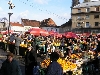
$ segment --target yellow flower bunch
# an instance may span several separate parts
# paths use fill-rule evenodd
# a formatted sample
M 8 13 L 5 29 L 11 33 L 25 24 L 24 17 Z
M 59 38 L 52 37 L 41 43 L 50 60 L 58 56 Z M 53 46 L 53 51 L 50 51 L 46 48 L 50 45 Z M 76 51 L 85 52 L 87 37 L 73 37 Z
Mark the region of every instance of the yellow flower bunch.
M 79 55 L 73 54 L 70 56 L 73 60 L 75 58 L 80 59 L 80 57 L 78 56 Z
M 20 44 L 21 47 L 23 47 L 27 48 L 27 44 Z
M 63 59 L 59 58 L 57 61 L 61 66 L 63 69 L 63 71 L 67 71 L 71 70 L 72 71 L 77 68 L 77 65 L 69 61 L 67 61 Z M 45 59 L 41 64 L 42 67 L 47 67 L 50 63 L 50 59 Z

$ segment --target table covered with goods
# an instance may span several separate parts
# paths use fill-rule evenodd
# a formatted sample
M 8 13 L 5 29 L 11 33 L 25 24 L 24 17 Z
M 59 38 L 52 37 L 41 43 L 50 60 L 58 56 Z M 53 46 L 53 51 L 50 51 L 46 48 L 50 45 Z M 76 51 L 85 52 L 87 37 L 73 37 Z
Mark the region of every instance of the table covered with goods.
M 2 49 L 5 50 L 9 50 L 10 52 L 14 52 L 15 44 L 11 42 L 1 41 L 0 44 L 1 47 L 2 45 Z M 19 54 L 22 56 L 24 56 L 26 52 L 27 48 L 28 45 L 31 45 L 29 44 L 22 44 L 24 43 L 20 44 L 19 49 Z
M 91 51 L 87 52 L 85 52 L 73 54 L 69 56 L 68 56 L 65 58 L 59 58 L 57 61 L 61 66 L 63 68 L 63 72 L 69 75 L 69 73 L 72 73 L 72 75 L 87 75 L 83 73 L 87 73 L 88 75 L 89 71 L 93 71 L 91 72 L 92 74 L 95 68 L 95 64 L 92 62 L 96 59 L 95 52 Z M 50 63 L 50 58 L 47 58 L 41 62 L 41 68 L 43 69 L 47 68 L 47 67 Z

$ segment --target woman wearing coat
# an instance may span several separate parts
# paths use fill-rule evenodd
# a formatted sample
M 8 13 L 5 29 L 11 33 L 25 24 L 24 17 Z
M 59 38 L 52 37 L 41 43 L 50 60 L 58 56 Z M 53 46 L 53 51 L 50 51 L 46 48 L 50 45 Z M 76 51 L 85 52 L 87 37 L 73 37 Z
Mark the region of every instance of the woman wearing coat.
M 35 56 L 34 57 L 35 53 L 31 46 L 30 47 L 29 46 L 25 56 L 25 71 L 26 73 L 24 74 L 29 75 L 33 75 L 33 70 L 34 66 L 37 66 L 37 62 Z

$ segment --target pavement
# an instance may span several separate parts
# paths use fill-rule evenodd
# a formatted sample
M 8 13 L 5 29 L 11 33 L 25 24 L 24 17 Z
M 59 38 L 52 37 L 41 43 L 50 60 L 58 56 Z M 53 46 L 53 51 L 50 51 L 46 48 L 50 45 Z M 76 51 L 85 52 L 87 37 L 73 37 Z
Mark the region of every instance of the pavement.
M 22 73 L 22 75 L 25 75 L 25 65 L 24 58 L 21 56 L 15 56 L 15 61 L 16 59 L 19 63 Z M 3 51 L 5 50 L 0 49 L 0 68 L 1 68 L 3 61 L 6 60 L 7 56 L 6 58 L 7 52 Z M 46 55 L 40 56 L 42 55 L 38 55 L 37 60 L 39 66 L 40 66 L 40 62 L 41 62 L 45 59 Z
M 15 55 L 15 61 L 16 59 L 19 63 L 22 73 L 22 75 L 25 75 L 25 64 L 23 58 L 20 57 L 22 56 L 16 57 Z M 7 52 L 3 51 L 5 50 L 0 49 L 0 69 L 4 60 L 5 61 L 7 57 L 6 58 Z

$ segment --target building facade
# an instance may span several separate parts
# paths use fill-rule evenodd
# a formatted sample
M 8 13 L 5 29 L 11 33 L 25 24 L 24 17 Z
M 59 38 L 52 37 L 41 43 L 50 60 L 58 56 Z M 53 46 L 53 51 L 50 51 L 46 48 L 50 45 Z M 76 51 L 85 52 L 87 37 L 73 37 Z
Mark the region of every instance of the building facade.
M 25 29 L 23 25 L 18 22 L 11 22 L 10 25 L 11 25 L 10 30 L 12 30 L 16 32 L 20 32 L 23 31 L 21 32 L 25 31 Z
M 64 24 L 60 26 L 59 31 L 59 33 L 71 32 L 72 30 L 71 26 L 72 24 L 72 20 L 70 18 L 69 21 Z
M 46 27 L 39 27 L 49 32 L 50 31 L 54 31 L 59 33 L 59 26 L 50 26 Z
M 90 32 L 99 33 L 100 31 L 100 1 L 91 2 L 93 1 L 89 2 L 87 2 L 79 4 L 73 7 L 72 12 L 72 27 L 73 31 L 78 33 L 85 32 Z
M 84 3 L 92 1 L 90 0 L 84 0 Z

